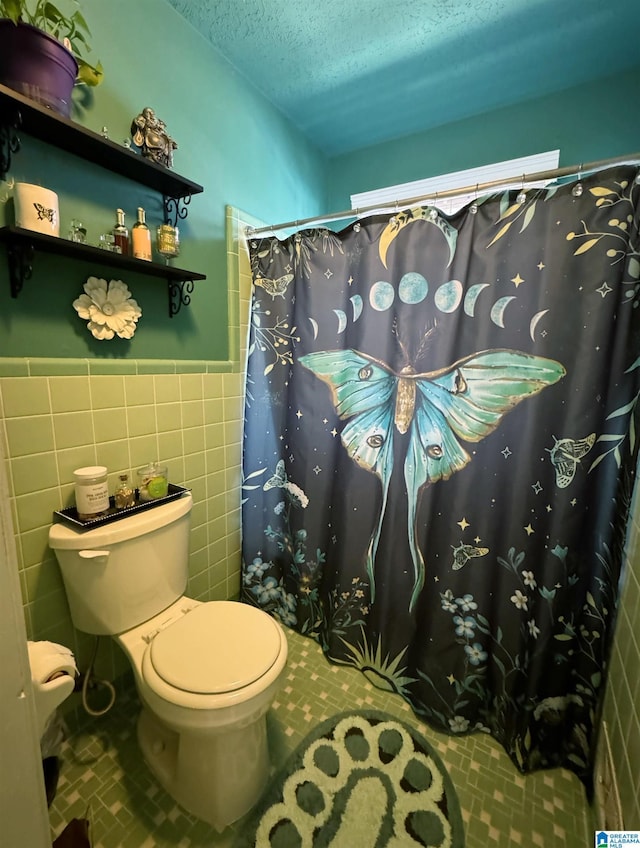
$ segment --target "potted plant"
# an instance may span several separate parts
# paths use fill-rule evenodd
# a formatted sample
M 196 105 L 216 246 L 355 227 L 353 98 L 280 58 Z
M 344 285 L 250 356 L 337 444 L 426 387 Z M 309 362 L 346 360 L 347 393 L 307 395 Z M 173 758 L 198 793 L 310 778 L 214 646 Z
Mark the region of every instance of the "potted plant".
M 70 10 L 67 15 L 49 0 L 0 0 L 0 82 L 68 117 L 71 106 L 71 92 L 76 82 L 92 86 L 100 84 L 103 73 L 101 63 L 92 65 L 81 55 L 89 51 L 90 30 L 78 6 L 78 0 L 64 0 Z

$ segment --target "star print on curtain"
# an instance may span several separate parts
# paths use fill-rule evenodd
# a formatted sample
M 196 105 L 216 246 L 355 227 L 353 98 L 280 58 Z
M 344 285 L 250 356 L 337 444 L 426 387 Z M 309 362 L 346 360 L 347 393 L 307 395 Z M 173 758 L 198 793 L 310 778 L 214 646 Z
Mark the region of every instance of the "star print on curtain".
M 490 195 L 449 217 L 428 206 L 362 220 L 338 232 L 311 228 L 283 240 L 268 237 L 250 243 L 254 281 L 246 395 L 243 471 L 243 600 L 269 611 L 284 624 L 317 640 L 330 661 L 357 666 L 373 683 L 403 696 L 420 718 L 449 733 L 489 732 L 503 745 L 520 771 L 564 765 L 589 785 L 636 462 L 636 407 L 640 391 L 638 169 L 624 165 L 550 188 Z

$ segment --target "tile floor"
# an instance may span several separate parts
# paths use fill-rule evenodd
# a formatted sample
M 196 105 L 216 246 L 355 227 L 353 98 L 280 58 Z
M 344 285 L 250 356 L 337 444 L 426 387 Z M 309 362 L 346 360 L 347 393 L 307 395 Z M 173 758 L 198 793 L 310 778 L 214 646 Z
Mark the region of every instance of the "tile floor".
M 274 766 L 279 767 L 316 724 L 345 709 L 381 709 L 413 725 L 433 744 L 447 766 L 458 793 L 466 829 L 466 848 L 522 846 L 526 848 L 584 848 L 593 844 L 593 832 L 582 786 L 574 775 L 562 769 L 521 776 L 498 744 L 484 734 L 453 738 L 434 731 L 415 718 L 409 707 L 397 696 L 374 688 L 358 670 L 330 665 L 315 642 L 287 630 L 289 646 L 288 676 L 268 718 L 269 738 Z M 114 708 L 103 717 L 82 719 L 62 747 L 59 787 L 49 814 L 54 838 L 73 817 L 90 818 L 94 848 L 230 848 L 236 831 L 233 825 L 220 833 L 184 812 L 157 784 L 140 756 L 135 734 L 137 698 L 125 679 Z

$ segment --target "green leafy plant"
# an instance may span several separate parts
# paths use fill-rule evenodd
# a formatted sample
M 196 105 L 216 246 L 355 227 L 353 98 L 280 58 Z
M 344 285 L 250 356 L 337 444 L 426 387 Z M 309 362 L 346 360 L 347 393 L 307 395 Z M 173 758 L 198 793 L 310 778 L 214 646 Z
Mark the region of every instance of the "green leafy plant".
M 103 71 L 101 63 L 91 64 L 80 54 L 91 51 L 88 40 L 91 36 L 90 30 L 79 8 L 78 0 L 68 0 L 67 4 L 75 8 L 66 15 L 53 3 L 46 0 L 0 0 L 0 18 L 7 18 L 16 24 L 21 23 L 29 24 L 45 32 L 62 42 L 67 38 L 74 48 L 74 57 L 78 64 L 77 83 L 83 83 L 90 86 L 96 86 L 102 81 Z

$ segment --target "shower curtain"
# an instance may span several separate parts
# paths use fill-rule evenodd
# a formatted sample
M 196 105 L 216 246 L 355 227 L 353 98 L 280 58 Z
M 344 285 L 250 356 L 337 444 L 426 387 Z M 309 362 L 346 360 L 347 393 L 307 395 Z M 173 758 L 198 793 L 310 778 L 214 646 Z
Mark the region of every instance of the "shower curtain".
M 341 230 L 308 229 L 283 240 L 262 237 L 249 244 L 254 281 L 247 376 L 243 471 L 243 599 L 272 613 L 283 623 L 317 640 L 330 661 L 356 666 L 376 685 L 402 695 L 421 719 L 448 733 L 489 732 L 502 744 L 521 772 L 561 765 L 575 771 L 589 787 L 636 463 L 636 407 L 640 390 L 638 184 L 636 167 L 618 166 L 565 185 L 482 197 L 450 217 L 429 206 L 367 218 Z

